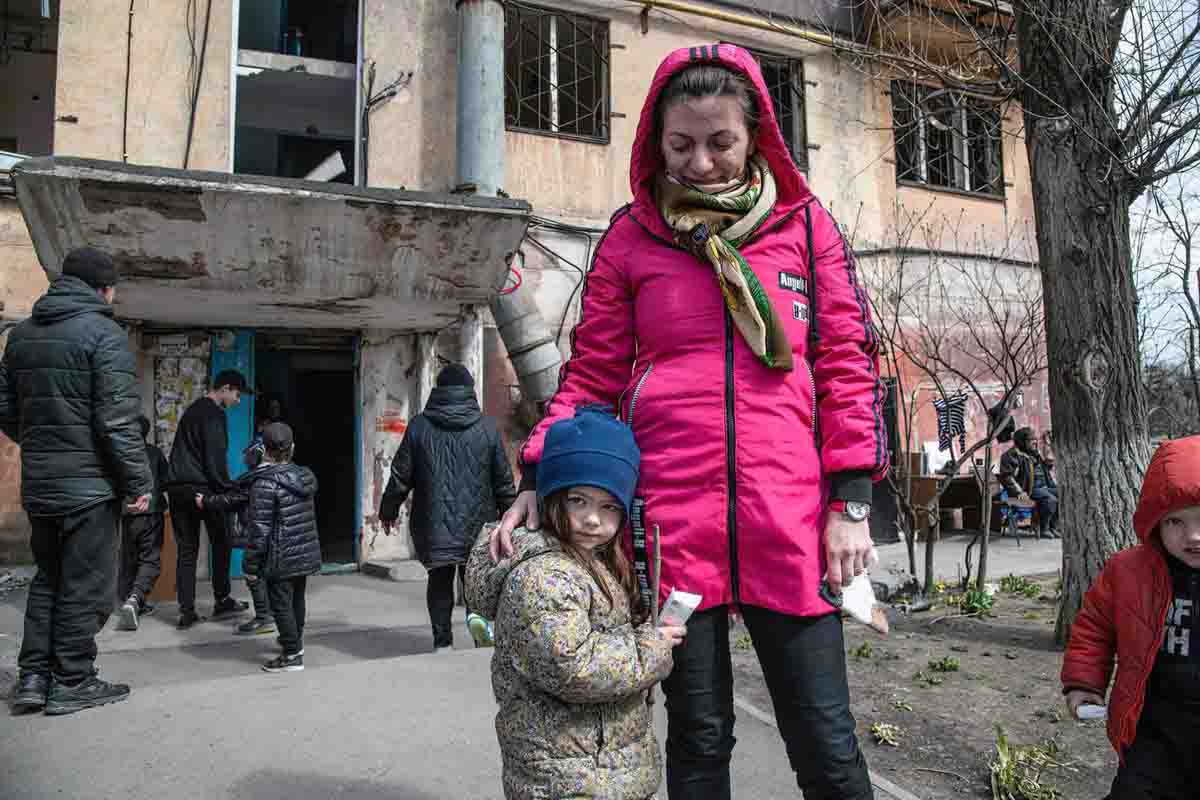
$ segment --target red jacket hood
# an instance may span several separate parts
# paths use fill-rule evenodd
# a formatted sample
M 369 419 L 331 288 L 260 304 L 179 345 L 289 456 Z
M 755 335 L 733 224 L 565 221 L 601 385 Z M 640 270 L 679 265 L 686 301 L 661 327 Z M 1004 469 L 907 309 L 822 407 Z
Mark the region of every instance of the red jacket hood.
M 653 180 L 663 165 L 660 150 L 655 140 L 655 109 L 658 99 L 674 75 L 692 65 L 705 62 L 720 64 L 739 72 L 749 79 L 756 93 L 761 116 L 760 128 L 756 144 L 757 150 L 765 157 L 775 177 L 780 207 L 794 206 L 808 201 L 812 195 L 802 175 L 796 166 L 780 131 L 772 101 L 760 68 L 754 56 L 742 48 L 724 43 L 682 48 L 674 51 L 663 60 L 657 70 L 643 106 L 631 156 L 631 189 L 637 205 L 654 205 L 652 194 Z
M 1147 469 L 1134 519 L 1135 530 L 1141 542 L 1150 544 L 1150 538 L 1160 522 L 1167 514 L 1189 506 L 1200 506 L 1200 435 L 1164 442 L 1155 452 Z

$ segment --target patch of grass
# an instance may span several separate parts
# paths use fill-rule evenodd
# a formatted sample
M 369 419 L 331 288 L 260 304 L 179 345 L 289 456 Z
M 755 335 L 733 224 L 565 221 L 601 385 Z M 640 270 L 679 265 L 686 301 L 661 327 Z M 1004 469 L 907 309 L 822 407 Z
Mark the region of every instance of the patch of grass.
M 1030 611 L 1024 612 L 1023 619 L 1034 621 L 1040 619 L 1040 614 L 1036 611 Z
M 734 648 L 738 650 L 743 650 L 743 651 L 752 649 L 753 645 L 749 632 L 745 632 L 738 636 L 734 643 Z
M 1061 722 L 1063 718 L 1062 713 L 1058 708 L 1051 708 L 1049 709 L 1042 709 L 1034 712 L 1034 716 L 1039 719 L 1054 724 Z
M 1039 584 L 1023 576 L 1016 576 L 1011 574 L 1001 579 L 1000 584 L 1000 591 L 1009 594 L 1022 596 L 1028 599 L 1036 599 L 1041 593 L 1041 588 Z
M 958 605 L 963 614 L 983 616 L 992 610 L 994 603 L 993 597 L 985 591 L 973 589 L 963 594 L 959 599 Z
M 928 661 L 929 668 L 934 672 L 943 673 L 958 672 L 960 668 L 960 664 L 957 658 L 950 656 L 946 656 L 940 659 Z
M 911 704 L 904 700 L 900 699 L 895 699 L 893 702 L 893 707 L 898 711 L 914 712 Z
M 988 762 L 991 778 L 993 800 L 1058 800 L 1060 795 L 1057 789 L 1043 783 L 1044 772 L 1062 766 L 1057 759 L 1057 745 L 1052 739 L 1041 745 L 1018 746 L 1010 743 L 1002 727 L 997 726 L 996 755 Z
M 944 683 L 944 679 L 941 675 L 928 673 L 924 670 L 920 670 L 914 675 L 914 679 L 919 684 L 925 688 L 929 688 Z
M 864 641 L 862 644 L 850 650 L 850 654 L 857 659 L 870 659 L 873 654 L 873 647 L 869 641 Z
M 899 747 L 900 743 L 901 729 L 894 724 L 877 722 L 871 726 L 871 733 L 877 744 Z

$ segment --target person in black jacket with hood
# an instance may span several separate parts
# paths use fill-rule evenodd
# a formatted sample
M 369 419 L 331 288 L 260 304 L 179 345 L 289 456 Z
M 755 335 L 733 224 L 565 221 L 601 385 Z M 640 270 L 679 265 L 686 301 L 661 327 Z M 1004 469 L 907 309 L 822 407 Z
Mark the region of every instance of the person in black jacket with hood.
M 286 423 L 275 422 L 263 429 L 264 461 L 252 471 L 248 489 L 243 483 L 231 493 L 203 498 L 204 508 L 231 509 L 245 505 L 248 543 L 244 566 L 247 582 L 265 581 L 282 651 L 280 656 L 264 664 L 263 670 L 269 672 L 303 671 L 303 634 L 306 612 L 305 598 L 307 577 L 320 571 L 322 561 L 314 498 L 318 482 L 310 469 L 291 463 L 294 447 L 293 431 Z
M 442 370 L 423 412 L 412 420 L 393 459 L 390 478 L 381 503 L 379 517 L 389 534 L 410 491 L 413 497 L 410 527 L 418 559 L 428 571 L 427 599 L 436 652 L 453 646 L 451 621 L 456 578 L 463 579 L 470 549 L 484 524 L 498 520 L 514 501 L 517 493 L 503 440 L 493 419 L 483 416 L 475 394 L 474 379 L 464 366 L 453 363 Z
M 225 411 L 238 405 L 243 394 L 252 394 L 243 376 L 235 370 L 224 370 L 215 376 L 211 391 L 191 404 L 180 420 L 170 456 L 170 501 L 175 537 L 178 545 L 176 581 L 180 615 L 177 626 L 181 629 L 189 628 L 201 620 L 195 611 L 195 588 L 201 522 L 207 532 L 212 551 L 212 584 L 214 595 L 213 619 L 217 620 L 237 615 L 249 607 L 248 603 L 231 598 L 231 548 L 227 539 L 224 515 L 204 509 L 195 496 L 228 491 L 232 487 L 227 464 L 228 432 Z
M 47 714 L 66 714 L 127 698 L 129 686 L 102 681 L 95 675 L 96 635 L 113 609 L 114 547 L 120 500 L 138 499 L 127 507 L 140 513 L 148 510 L 153 485 L 138 421 L 140 399 L 136 381 L 136 365 L 125 333 L 112 317 L 117 273 L 110 256 L 89 247 L 70 251 L 46 294 L 35 303 L 31 317 L 11 331 L 0 365 L 0 430 L 21 447 L 22 502 L 32 524 L 31 547 L 38 569 L 29 589 L 17 684 L 11 699 L 15 711 L 45 710 Z

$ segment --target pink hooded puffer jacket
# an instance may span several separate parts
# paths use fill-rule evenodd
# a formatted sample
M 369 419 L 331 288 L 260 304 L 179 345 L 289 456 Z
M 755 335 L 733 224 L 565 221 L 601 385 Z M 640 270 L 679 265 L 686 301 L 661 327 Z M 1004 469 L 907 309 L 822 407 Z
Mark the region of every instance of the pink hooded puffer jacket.
M 877 338 L 849 248 L 833 220 L 808 189 L 781 136 L 761 71 L 748 51 L 722 44 L 676 50 L 659 66 L 643 108 L 631 160 L 633 203 L 617 212 L 597 251 L 586 281 L 570 359 L 563 367 L 558 391 L 520 453 L 526 476 L 534 472 L 548 427 L 588 403 L 609 403 L 631 426 L 642 453 L 641 476 L 632 522 L 634 542 L 644 530 L 652 554 L 656 530 L 661 538 L 660 604 L 673 587 L 703 595 L 701 608 L 742 603 L 803 617 L 833 610 L 817 593 L 826 568 L 822 533 L 829 496 L 869 501 L 871 481 L 885 475 L 888 459 L 883 412 L 884 390 L 878 378 Z M 741 251 L 769 294 L 792 342 L 796 368 L 792 373 L 769 369 L 759 362 L 729 321 L 712 269 L 677 246 L 653 199 L 654 177 L 663 164 L 654 136 L 655 101 L 675 73 L 700 61 L 718 62 L 746 74 L 757 92 L 762 122 L 756 145 L 772 168 L 780 195 L 773 214 Z

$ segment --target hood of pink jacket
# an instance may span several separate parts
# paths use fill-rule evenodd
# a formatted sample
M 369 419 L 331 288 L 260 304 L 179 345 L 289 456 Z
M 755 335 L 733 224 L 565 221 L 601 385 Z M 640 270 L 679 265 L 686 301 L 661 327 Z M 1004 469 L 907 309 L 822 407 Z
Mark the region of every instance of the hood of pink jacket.
M 720 64 L 744 75 L 751 83 L 760 111 L 760 127 L 755 147 L 767 161 L 775 177 L 778 193 L 777 212 L 784 212 L 811 199 L 812 194 L 803 176 L 796 166 L 778 125 L 773 103 L 760 68 L 754 56 L 743 48 L 727 44 L 713 44 L 674 50 L 658 67 L 643 106 L 631 155 L 630 184 L 635 206 L 654 208 L 653 189 L 655 177 L 663 168 L 663 158 L 655 134 L 655 111 L 660 97 L 673 77 L 681 71 L 699 63 Z M 659 214 L 639 214 L 642 219 L 662 221 Z

